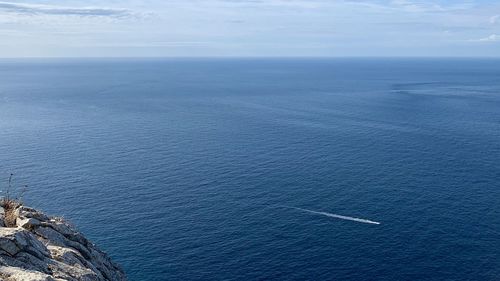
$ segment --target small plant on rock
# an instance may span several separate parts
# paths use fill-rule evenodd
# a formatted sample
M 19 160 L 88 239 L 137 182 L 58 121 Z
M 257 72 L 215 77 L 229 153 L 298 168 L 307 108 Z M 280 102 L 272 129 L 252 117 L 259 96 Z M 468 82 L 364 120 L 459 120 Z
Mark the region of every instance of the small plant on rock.
M 22 204 L 22 200 L 23 196 L 27 189 L 27 185 L 23 186 L 19 191 L 17 196 L 12 196 L 11 192 L 13 191 L 12 182 L 14 174 L 11 173 L 8 180 L 8 185 L 6 191 L 3 193 L 5 194 L 0 200 L 0 205 L 4 210 L 4 223 L 6 227 L 15 227 L 16 225 L 17 214 L 16 211 Z

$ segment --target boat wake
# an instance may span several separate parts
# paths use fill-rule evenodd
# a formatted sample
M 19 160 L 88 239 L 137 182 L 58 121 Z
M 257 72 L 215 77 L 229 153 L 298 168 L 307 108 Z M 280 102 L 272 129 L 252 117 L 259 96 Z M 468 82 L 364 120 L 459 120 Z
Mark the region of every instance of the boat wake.
M 379 222 L 373 221 L 365 219 L 358 218 L 340 215 L 326 212 L 316 211 L 300 208 L 294 207 L 282 206 L 284 207 L 301 211 L 313 214 L 326 216 L 329 217 L 334 218 L 351 221 L 362 223 L 379 225 L 381 223 Z

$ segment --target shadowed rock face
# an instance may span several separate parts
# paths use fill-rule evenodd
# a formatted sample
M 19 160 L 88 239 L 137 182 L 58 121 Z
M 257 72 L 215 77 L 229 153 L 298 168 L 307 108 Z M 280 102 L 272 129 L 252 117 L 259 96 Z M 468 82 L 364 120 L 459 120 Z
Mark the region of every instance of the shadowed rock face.
M 16 227 L 10 228 L 4 227 L 3 220 L 3 209 L 0 207 L 0 280 L 11 281 L 60 281 L 64 280 L 77 281 L 118 281 L 127 280 L 123 271 L 111 261 L 109 257 L 67 223 L 60 219 L 47 216 L 33 209 L 25 207 L 19 207 L 16 211 L 17 218 Z

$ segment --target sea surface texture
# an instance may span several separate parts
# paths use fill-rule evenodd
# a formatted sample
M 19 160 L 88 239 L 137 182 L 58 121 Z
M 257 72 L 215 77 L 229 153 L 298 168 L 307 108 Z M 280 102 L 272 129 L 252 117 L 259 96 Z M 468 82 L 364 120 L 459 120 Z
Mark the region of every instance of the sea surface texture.
M 46 60 L 0 60 L 0 190 L 5 190 L 10 171 L 15 173 L 14 186 L 30 185 L 24 197 L 26 204 L 54 215 L 63 215 L 123 267 L 132 281 L 183 280 L 500 280 L 500 60 L 474 59 L 208 59 Z

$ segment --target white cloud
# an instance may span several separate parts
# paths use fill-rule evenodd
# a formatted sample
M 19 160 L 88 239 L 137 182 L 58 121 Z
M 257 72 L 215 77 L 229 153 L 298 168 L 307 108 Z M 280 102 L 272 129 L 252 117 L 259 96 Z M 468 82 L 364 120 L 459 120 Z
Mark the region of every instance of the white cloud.
M 77 16 L 111 17 L 123 17 L 130 16 L 132 13 L 128 10 L 124 9 L 102 8 L 85 7 L 81 8 L 69 7 L 56 6 L 48 5 L 38 5 L 34 4 L 22 3 L 0 2 L 0 11 L 17 14 L 24 15 L 54 15 Z
M 500 41 L 500 35 L 496 34 L 493 34 L 491 35 L 474 41 L 485 42 L 493 42 Z
M 500 20 L 500 15 L 497 15 L 490 17 L 489 21 L 491 24 L 495 24 L 499 22 Z
M 467 2 L 463 2 L 457 1 L 454 3 L 450 3 L 446 5 L 441 5 L 432 1 L 424 1 L 402 0 L 393 0 L 389 3 L 393 6 L 390 7 L 398 8 L 408 12 L 423 13 L 429 12 L 433 13 L 440 12 L 447 12 L 464 10 L 469 9 L 474 7 L 473 3 Z

